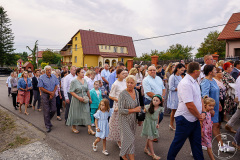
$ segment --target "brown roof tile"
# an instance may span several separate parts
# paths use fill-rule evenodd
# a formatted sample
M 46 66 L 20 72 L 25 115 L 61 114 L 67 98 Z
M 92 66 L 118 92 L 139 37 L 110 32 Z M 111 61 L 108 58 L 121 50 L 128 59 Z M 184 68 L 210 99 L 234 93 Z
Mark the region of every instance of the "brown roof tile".
M 233 13 L 227 24 L 224 28 L 222 32 L 220 34 L 218 38 L 218 40 L 222 40 L 235 39 L 239 39 L 240 37 L 240 31 L 235 31 L 236 27 L 240 24 L 240 12 L 238 13 Z M 236 23 L 233 22 L 238 22 Z M 231 23 L 233 24 L 230 24 Z
M 132 37 L 117 35 L 105 33 L 98 32 L 92 31 L 83 30 L 79 30 L 81 37 L 82 44 L 83 48 L 83 53 L 86 55 L 110 55 L 121 56 L 136 57 L 136 54 L 133 42 Z M 101 53 L 100 54 L 98 45 L 107 45 L 116 46 L 127 47 L 128 53 L 129 54 L 115 53 Z

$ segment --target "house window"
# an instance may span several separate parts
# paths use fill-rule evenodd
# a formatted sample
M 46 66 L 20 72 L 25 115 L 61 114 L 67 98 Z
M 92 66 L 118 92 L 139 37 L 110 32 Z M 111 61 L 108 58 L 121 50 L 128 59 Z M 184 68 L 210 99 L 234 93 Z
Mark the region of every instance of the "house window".
M 75 44 L 75 51 L 77 51 L 77 44 Z
M 124 58 L 121 58 L 121 62 L 124 62 Z
M 109 51 L 111 48 L 111 46 L 109 46 Z
M 105 45 L 105 49 L 107 49 L 107 45 Z
M 240 31 L 240 25 L 239 23 L 235 30 L 236 31 Z
M 114 47 L 114 52 L 117 52 L 117 47 Z
M 69 60 L 69 62 L 72 62 L 72 57 L 70 57 Z
M 124 49 L 125 48 L 121 47 L 121 53 L 124 53 Z
M 103 49 L 103 45 L 101 45 L 101 49 Z
M 235 57 L 238 57 L 236 56 L 240 57 L 240 48 L 236 48 L 234 49 L 235 51 Z
M 74 62 L 77 63 L 77 56 L 75 56 L 75 58 Z
M 75 37 L 75 41 L 77 41 L 77 37 Z

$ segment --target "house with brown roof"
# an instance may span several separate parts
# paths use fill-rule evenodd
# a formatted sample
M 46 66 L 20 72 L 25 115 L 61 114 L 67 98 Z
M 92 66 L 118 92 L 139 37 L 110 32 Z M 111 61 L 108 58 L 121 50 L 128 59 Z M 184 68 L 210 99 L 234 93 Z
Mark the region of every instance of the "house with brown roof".
M 224 28 L 222 32 L 220 34 L 218 38 L 218 40 L 222 40 L 226 41 L 226 57 L 234 57 L 239 56 L 240 58 L 240 12 L 238 13 L 233 13 L 229 20 L 227 24 Z
M 130 59 L 136 58 L 136 54 L 132 38 L 133 37 L 112 34 L 106 33 L 96 32 L 92 30 L 79 30 L 71 39 L 61 50 L 60 52 L 63 57 L 62 63 L 65 65 L 74 65 L 78 67 L 88 66 L 86 67 L 95 66 L 102 66 L 106 63 L 111 66 L 115 66 L 118 61 L 124 62 L 124 64 Z
M 35 56 L 38 56 L 38 60 L 42 59 L 42 55 L 44 51 L 38 51 L 38 54 Z M 28 55 L 28 60 L 32 60 L 33 59 L 32 56 L 33 55 L 29 56 Z

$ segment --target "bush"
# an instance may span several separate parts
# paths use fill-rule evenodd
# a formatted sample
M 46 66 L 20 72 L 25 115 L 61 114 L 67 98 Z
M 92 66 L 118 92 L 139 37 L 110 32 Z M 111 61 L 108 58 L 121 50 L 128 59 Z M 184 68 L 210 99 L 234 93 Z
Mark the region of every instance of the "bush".
M 50 64 L 48 63 L 42 62 L 41 65 L 42 69 L 43 68 L 48 65 Z

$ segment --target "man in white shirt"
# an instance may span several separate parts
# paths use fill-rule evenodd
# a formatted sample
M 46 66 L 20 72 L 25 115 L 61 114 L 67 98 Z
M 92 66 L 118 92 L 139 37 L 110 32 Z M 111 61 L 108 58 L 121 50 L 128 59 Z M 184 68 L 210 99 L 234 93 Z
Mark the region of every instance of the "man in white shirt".
M 182 79 L 177 88 L 179 101 L 178 108 L 175 114 L 176 126 L 175 136 L 169 150 L 167 160 L 174 160 L 184 144 L 187 138 L 189 138 L 194 159 L 200 160 L 204 159 L 202 150 L 201 139 L 201 129 L 200 122 L 205 118 L 206 114 L 204 106 L 202 101 L 200 88 L 196 80 L 200 74 L 200 68 L 199 63 L 195 62 L 191 62 L 188 66 L 187 75 Z
M 99 67 L 97 65 L 94 69 L 95 71 L 95 75 L 96 73 L 94 80 L 95 81 L 97 81 L 102 80 L 101 75 L 99 72 Z
M 87 66 L 85 66 L 83 67 L 84 75 L 85 75 L 88 70 Z
M 10 76 L 7 78 L 6 85 L 8 88 L 8 96 L 10 96 L 11 92 L 11 85 L 10 81 L 13 76 L 13 72 L 11 72 Z
M 71 81 L 77 77 L 76 74 L 76 67 L 74 66 L 73 65 L 70 69 L 70 74 L 67 75 L 64 79 L 64 83 L 63 88 L 64 96 L 66 104 L 65 115 L 65 122 L 66 122 L 68 118 L 68 114 L 70 106 L 72 96 L 69 92 Z

